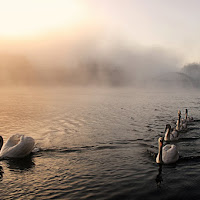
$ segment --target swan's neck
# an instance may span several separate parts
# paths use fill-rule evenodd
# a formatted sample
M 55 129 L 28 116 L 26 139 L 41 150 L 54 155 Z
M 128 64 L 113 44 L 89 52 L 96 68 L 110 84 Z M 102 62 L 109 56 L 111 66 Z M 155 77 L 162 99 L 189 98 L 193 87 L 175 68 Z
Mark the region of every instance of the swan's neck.
M 170 128 L 168 128 L 165 133 L 165 138 L 164 139 L 165 141 L 169 141 L 170 139 Z
M 177 130 L 181 129 L 180 128 L 180 122 L 181 116 L 179 114 L 177 124 Z
M 158 158 L 157 163 L 161 163 L 159 164 L 163 163 L 162 158 L 162 143 L 161 145 L 159 141 L 159 145 Z
M 0 138 L 0 151 L 3 145 L 3 139 L 1 135 Z

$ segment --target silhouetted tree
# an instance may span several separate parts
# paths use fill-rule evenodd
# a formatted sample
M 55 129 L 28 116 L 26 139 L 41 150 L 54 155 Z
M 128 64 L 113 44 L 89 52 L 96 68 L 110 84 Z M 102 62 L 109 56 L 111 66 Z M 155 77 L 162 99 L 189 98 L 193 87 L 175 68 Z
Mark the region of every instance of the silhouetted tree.
M 200 87 L 200 63 L 190 63 L 186 65 L 185 65 L 182 70 L 182 72 L 189 76 L 193 79 L 194 83 L 195 86 Z

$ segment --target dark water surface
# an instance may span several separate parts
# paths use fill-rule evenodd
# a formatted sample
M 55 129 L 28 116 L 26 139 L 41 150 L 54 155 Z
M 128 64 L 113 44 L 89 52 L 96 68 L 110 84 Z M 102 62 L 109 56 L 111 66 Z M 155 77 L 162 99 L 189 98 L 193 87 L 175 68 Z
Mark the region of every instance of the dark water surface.
M 12 90 L 1 89 L 0 108 L 0 132 L 6 141 L 12 134 L 20 133 L 32 136 L 36 141 L 36 146 L 41 150 L 22 160 L 6 160 L 0 161 L 4 173 L 0 173 L 0 199 L 135 199 L 200 199 L 200 120 L 200 97 L 198 91 L 157 91 L 126 89 L 65 89 L 61 88 L 49 89 L 28 89 Z M 155 155 L 157 151 L 157 139 L 163 134 L 166 123 L 173 124 L 177 118 L 178 108 L 183 112 L 187 107 L 190 113 L 197 121 L 190 125 L 188 132 L 181 134 L 180 139 L 176 144 L 179 150 L 181 157 L 177 164 L 160 166 L 155 162 Z

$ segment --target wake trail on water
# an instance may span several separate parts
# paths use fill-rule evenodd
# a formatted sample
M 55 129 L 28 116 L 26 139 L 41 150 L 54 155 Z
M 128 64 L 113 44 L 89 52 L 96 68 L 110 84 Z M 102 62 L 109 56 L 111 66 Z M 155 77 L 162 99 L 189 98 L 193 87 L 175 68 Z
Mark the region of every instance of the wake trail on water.
M 145 143 L 145 140 L 138 138 L 139 139 L 123 140 L 109 141 L 105 143 L 100 143 L 92 145 L 74 146 L 66 146 L 68 145 L 63 146 L 62 147 L 60 143 L 56 146 L 55 144 L 51 146 L 48 141 L 46 144 L 46 141 L 48 140 L 41 141 L 37 143 L 33 151 L 33 153 L 44 152 L 52 152 L 67 153 L 71 153 L 75 152 L 80 153 L 88 151 L 92 151 L 109 150 L 125 148 L 129 147 L 129 145 L 133 145 L 133 146 L 137 145 L 141 146 L 141 145 L 146 147 L 147 145 L 149 148 L 149 145 Z M 152 147 L 151 144 L 150 147 Z

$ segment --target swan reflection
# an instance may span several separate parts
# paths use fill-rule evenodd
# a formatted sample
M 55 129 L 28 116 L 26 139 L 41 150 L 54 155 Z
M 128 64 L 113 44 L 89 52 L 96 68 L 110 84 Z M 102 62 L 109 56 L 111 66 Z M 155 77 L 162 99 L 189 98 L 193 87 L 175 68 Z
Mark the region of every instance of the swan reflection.
M 22 171 L 26 171 L 34 167 L 35 165 L 34 161 L 33 160 L 32 155 L 26 157 L 25 158 L 17 159 L 10 159 L 6 160 L 7 164 L 7 167 L 11 170 L 13 170 L 18 171 L 18 170 Z
M 159 166 L 158 172 L 159 172 L 157 176 L 156 177 L 155 181 L 156 181 L 158 187 L 161 187 L 161 182 L 163 181 L 162 174 L 162 166 L 160 163 Z
M 4 174 L 3 168 L 4 167 L 0 166 L 0 181 L 2 181 L 3 177 L 3 172 Z

